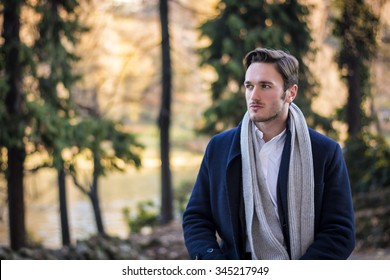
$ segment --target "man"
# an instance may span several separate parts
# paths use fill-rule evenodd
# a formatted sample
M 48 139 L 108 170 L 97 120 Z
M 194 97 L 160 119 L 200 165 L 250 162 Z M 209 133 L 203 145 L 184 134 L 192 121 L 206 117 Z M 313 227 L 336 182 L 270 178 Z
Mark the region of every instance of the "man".
M 247 106 L 247 112 L 238 127 L 213 137 L 207 147 L 194 188 L 183 217 L 183 226 L 185 241 L 190 257 L 194 259 L 347 259 L 355 246 L 354 217 L 349 179 L 340 147 L 335 141 L 307 127 L 305 119 L 299 108 L 293 103 L 298 91 L 298 61 L 292 56 L 282 51 L 258 48 L 248 53 L 244 59 L 246 71 L 244 86 Z

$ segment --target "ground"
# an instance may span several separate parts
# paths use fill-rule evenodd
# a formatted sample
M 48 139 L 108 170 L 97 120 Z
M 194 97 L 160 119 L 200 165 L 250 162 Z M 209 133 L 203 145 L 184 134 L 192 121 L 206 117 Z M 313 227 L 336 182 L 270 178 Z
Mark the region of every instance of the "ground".
M 79 240 L 74 244 L 57 249 L 50 249 L 39 246 L 24 248 L 15 252 L 8 247 L 0 246 L 0 260 L 42 260 L 53 259 L 70 260 L 188 260 L 189 256 L 185 247 L 181 225 L 177 220 L 167 225 L 155 227 L 154 229 L 145 230 L 141 233 L 131 234 L 129 238 L 124 239 L 111 236 L 93 236 L 84 240 Z M 390 248 L 376 249 L 356 250 L 350 257 L 351 260 L 390 260 Z
M 184 243 L 181 224 L 175 221 L 168 225 L 156 228 L 154 232 L 146 235 L 138 234 L 131 237 L 130 239 L 141 245 L 144 243 L 146 248 L 144 253 L 148 258 L 157 259 L 189 259 Z M 384 249 L 367 249 L 354 251 L 350 257 L 351 260 L 390 260 L 390 248 L 386 248 Z

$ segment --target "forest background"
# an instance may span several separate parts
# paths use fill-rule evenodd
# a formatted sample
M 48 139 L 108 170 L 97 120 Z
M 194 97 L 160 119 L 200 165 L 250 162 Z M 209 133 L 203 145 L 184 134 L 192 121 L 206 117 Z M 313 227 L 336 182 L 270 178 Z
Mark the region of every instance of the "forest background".
M 20 28 L 16 37 L 8 36 L 4 25 L 1 41 L 1 137 L 1 202 L 0 243 L 17 251 L 24 247 L 45 246 L 55 236 L 57 246 L 69 246 L 90 235 L 107 236 L 119 234 L 111 229 L 121 222 L 132 236 L 141 231 L 141 236 L 151 234 L 157 225 L 178 221 L 195 178 L 206 143 L 211 135 L 234 125 L 242 115 L 240 88 L 242 73 L 240 58 L 249 50 L 261 46 L 287 49 L 300 58 L 304 67 L 301 106 L 307 110 L 309 123 L 340 142 L 345 151 L 351 175 L 356 213 L 358 249 L 387 249 L 390 243 L 389 200 L 389 182 L 390 94 L 387 85 L 390 56 L 390 21 L 385 15 L 390 13 L 390 5 L 387 0 L 357 1 L 234 1 L 200 0 L 195 2 L 183 0 L 161 1 L 153 0 L 5 1 L 1 3 L 3 26 L 6 5 L 15 7 L 13 18 L 19 20 Z M 34 211 L 46 192 L 59 196 L 40 210 L 53 212 L 57 231 L 39 237 L 34 228 L 42 212 Z M 253 42 L 242 24 L 250 20 L 250 16 L 236 16 L 248 13 L 247 7 L 258 8 L 263 4 L 272 8 L 264 9 L 258 25 L 258 41 Z M 269 32 L 273 27 L 283 26 L 283 15 L 296 14 L 296 31 L 280 28 L 282 35 Z M 105 203 L 111 196 L 122 197 L 120 209 L 113 220 L 112 212 L 104 213 Z M 90 200 L 92 207 L 71 209 L 72 201 L 80 196 Z M 83 220 L 89 227 L 72 228 L 72 217 L 77 215 L 91 218 Z M 353 89 L 352 67 L 361 67 L 363 74 L 357 76 L 361 83 Z M 229 27 L 225 35 L 213 26 L 217 18 Z M 169 42 L 169 73 L 164 72 L 167 67 L 163 43 Z M 169 29 L 164 29 L 164 2 L 169 9 Z M 354 53 L 347 41 L 357 44 L 359 52 Z M 22 175 L 12 176 L 10 170 L 23 170 Z M 359 103 L 351 106 L 351 93 L 359 93 L 352 99 Z M 136 189 L 146 190 L 146 195 L 137 196 Z M 16 49 L 15 42 L 8 44 L 12 38 L 21 40 Z M 360 13 L 349 4 L 353 2 L 361 8 Z M 19 80 L 13 88 L 10 76 Z M 363 20 L 366 29 L 358 29 Z M 354 61 L 361 61 L 362 65 L 354 66 Z M 22 192 L 14 192 L 20 184 Z M 44 224 L 37 231 L 46 231 Z M 163 139 L 164 130 L 170 133 Z M 15 162 L 21 156 L 26 160 Z

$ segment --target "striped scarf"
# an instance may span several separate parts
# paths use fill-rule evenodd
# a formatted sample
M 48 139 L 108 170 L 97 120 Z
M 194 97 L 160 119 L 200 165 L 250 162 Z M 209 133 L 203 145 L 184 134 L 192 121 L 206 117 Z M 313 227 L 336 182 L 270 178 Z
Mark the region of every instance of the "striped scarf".
M 257 139 L 252 135 L 251 122 L 248 111 L 242 120 L 241 137 L 242 167 L 243 175 L 243 190 L 245 205 L 245 216 L 247 227 L 247 235 L 253 259 L 289 259 L 280 224 L 272 203 L 261 168 L 259 157 L 256 153 Z M 292 103 L 289 110 L 291 138 L 291 149 L 288 178 L 288 212 L 291 259 L 299 259 L 306 251 L 314 239 L 314 175 L 311 145 L 308 129 L 304 116 L 298 107 Z

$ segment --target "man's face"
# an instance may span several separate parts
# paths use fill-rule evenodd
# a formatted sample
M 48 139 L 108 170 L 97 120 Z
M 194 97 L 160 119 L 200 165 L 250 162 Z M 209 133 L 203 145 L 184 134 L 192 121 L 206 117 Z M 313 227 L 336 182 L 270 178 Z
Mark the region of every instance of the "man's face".
M 285 91 L 284 88 L 283 78 L 277 71 L 274 64 L 268 63 L 261 63 L 255 62 L 249 66 L 246 72 L 244 85 L 245 85 L 245 91 L 247 107 L 252 121 L 267 123 L 265 122 L 277 121 L 284 122 L 287 118 L 289 105 L 295 97 L 297 89 L 296 85 Z

